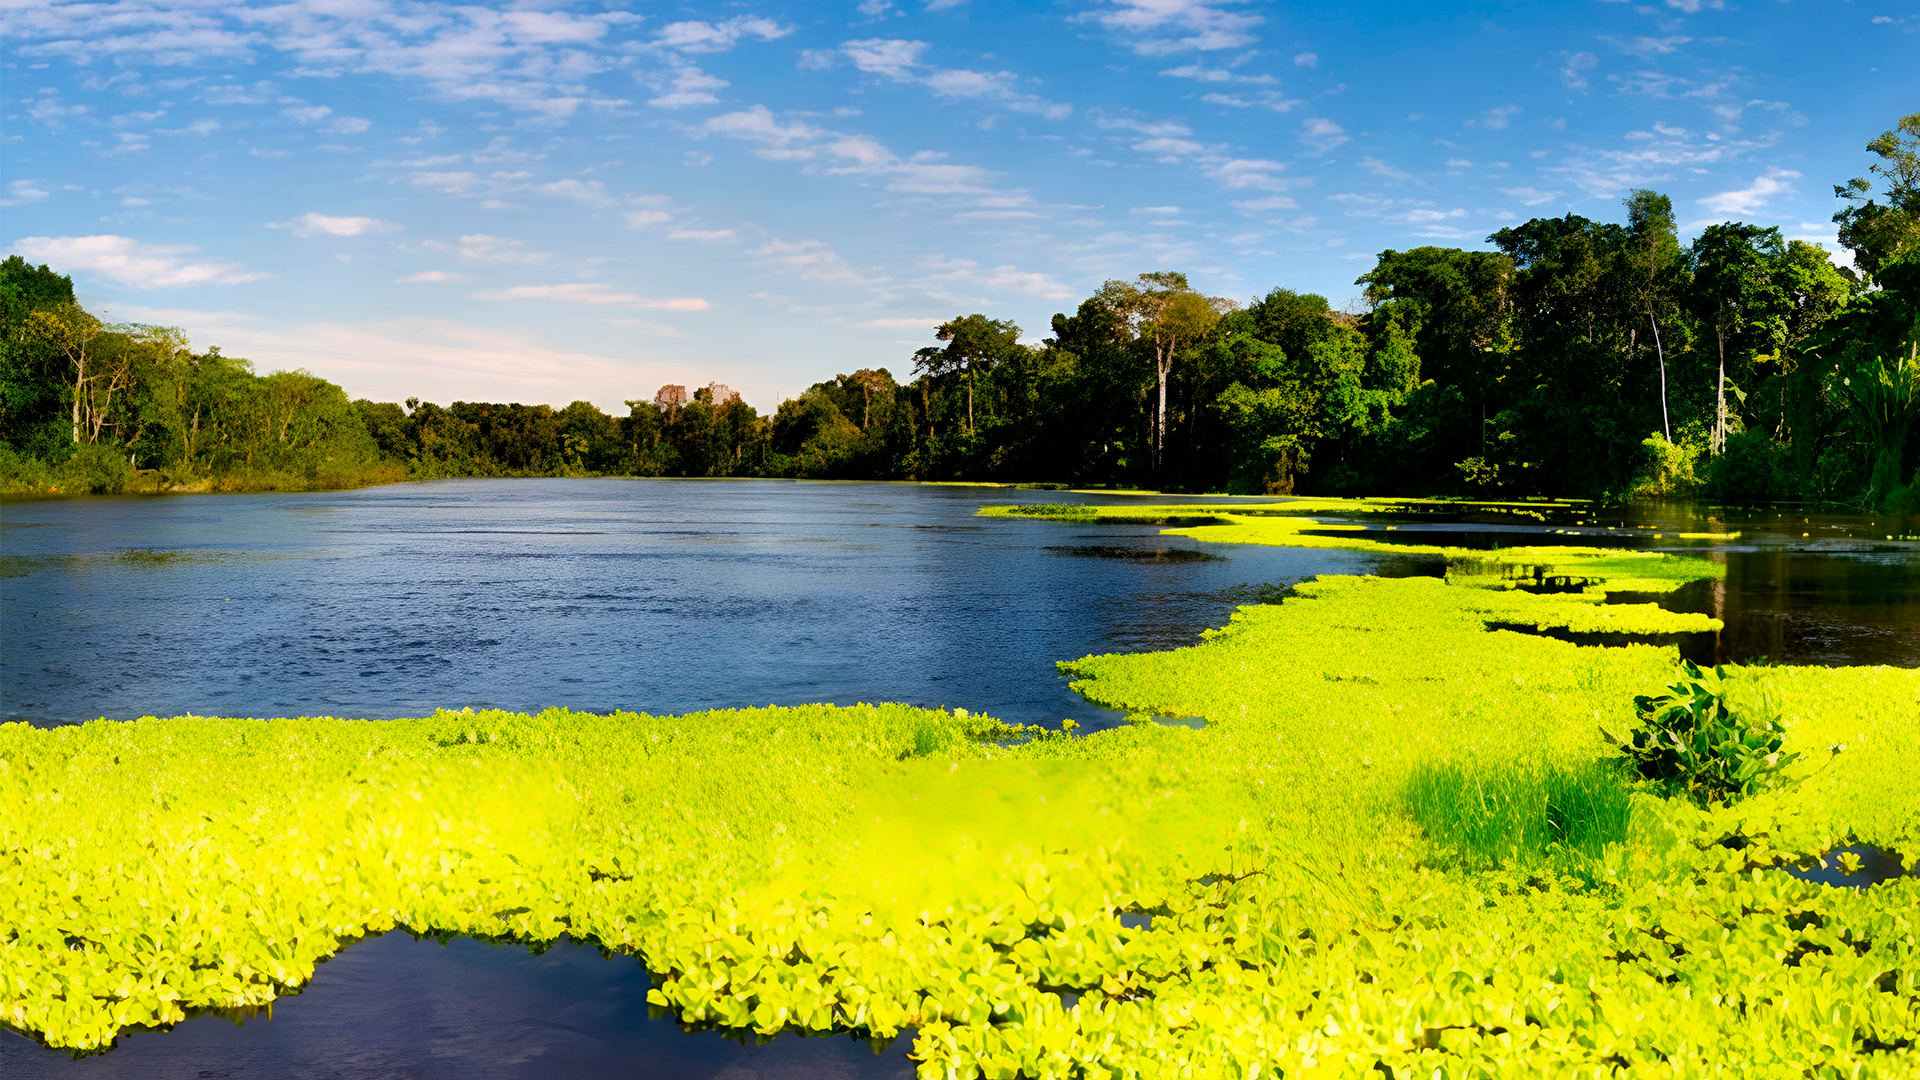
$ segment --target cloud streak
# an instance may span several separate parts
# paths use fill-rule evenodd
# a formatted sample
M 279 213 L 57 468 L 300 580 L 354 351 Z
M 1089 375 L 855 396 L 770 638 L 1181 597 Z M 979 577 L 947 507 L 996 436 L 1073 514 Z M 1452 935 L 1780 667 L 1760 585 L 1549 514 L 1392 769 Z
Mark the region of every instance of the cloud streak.
M 199 249 L 192 245 L 149 244 L 125 236 L 103 234 L 86 236 L 24 237 L 12 249 L 28 259 L 55 265 L 65 271 L 85 271 L 142 290 L 209 284 L 232 285 L 265 279 L 269 274 L 247 270 L 241 263 L 193 258 Z

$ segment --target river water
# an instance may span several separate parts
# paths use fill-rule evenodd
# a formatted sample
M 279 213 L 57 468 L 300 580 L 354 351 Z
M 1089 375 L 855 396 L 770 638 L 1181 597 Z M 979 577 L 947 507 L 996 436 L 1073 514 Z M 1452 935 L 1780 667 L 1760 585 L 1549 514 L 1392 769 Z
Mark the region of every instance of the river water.
M 631 709 L 660 714 L 768 703 L 887 701 L 966 708 L 1015 723 L 1075 720 L 1095 730 L 1123 719 L 1074 696 L 1052 664 L 1092 653 L 1176 647 L 1293 582 L 1322 573 L 1437 573 L 1435 560 L 1340 551 L 1195 544 L 1144 526 L 974 518 L 983 502 L 1139 502 L 1144 497 L 949 486 L 758 481 L 460 480 L 334 493 L 47 501 L 0 506 L 0 719 L 47 725 L 161 714 L 396 718 L 448 707 Z M 460 939 L 443 945 L 397 933 L 353 945 L 322 967 L 309 988 L 240 1026 L 217 1015 L 123 1038 L 110 1054 L 74 1061 L 0 1030 L 0 1074 L 9 1077 L 646 1077 L 660 1080 L 909 1078 L 908 1039 L 881 1050 L 842 1036 L 745 1045 L 712 1032 L 688 1034 L 643 1006 L 648 976 L 636 961 L 565 944 L 542 955 Z M 1920 547 L 1871 519 L 1736 515 L 1684 506 L 1647 506 L 1523 525 L 1468 514 L 1410 517 L 1383 538 L 1489 547 L 1548 541 L 1694 550 L 1728 564 L 1727 578 L 1669 601 L 1726 618 L 1728 631 L 1682 644 L 1703 659 L 1920 665 Z M 1687 540 L 1677 534 L 1737 531 L 1738 540 Z

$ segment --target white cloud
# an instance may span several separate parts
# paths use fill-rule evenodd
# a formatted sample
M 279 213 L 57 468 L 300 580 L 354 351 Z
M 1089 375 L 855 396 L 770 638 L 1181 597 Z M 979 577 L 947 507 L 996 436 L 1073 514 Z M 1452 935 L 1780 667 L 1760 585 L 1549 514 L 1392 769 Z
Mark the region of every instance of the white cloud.
M 1740 215 L 1751 215 L 1759 212 L 1774 195 L 1798 193 L 1788 182 L 1801 176 L 1799 172 L 1773 166 L 1746 187 L 1720 193 L 1698 201 L 1719 214 Z
M 706 105 L 717 104 L 720 99 L 712 92 L 728 87 L 730 82 L 710 75 L 695 67 L 686 67 L 676 71 L 671 91 L 649 100 L 648 104 L 662 108 L 681 108 L 694 105 Z
M 635 228 L 646 228 L 670 221 L 673 215 L 664 211 L 648 209 L 627 212 L 622 215 L 627 224 Z
M 1277 210 L 1285 210 L 1298 209 L 1298 203 L 1290 197 L 1281 194 L 1254 199 L 1232 201 L 1231 206 L 1244 213 L 1257 214 Z
M 1252 189 L 1281 190 L 1288 185 L 1275 174 L 1285 170 L 1285 164 L 1267 159 L 1228 159 L 1209 166 L 1206 171 L 1208 175 L 1229 189 Z
M 331 78 L 347 73 L 387 75 L 424 82 L 435 95 L 451 100 L 488 100 L 549 119 L 562 119 L 584 104 L 612 104 L 582 88 L 583 77 L 615 64 L 620 46 L 605 41 L 609 29 L 641 23 L 640 16 L 618 10 L 576 15 L 565 11 L 499 10 L 482 4 L 400 9 L 378 0 L 346 0 L 336 3 L 233 5 L 122 2 L 110 5 L 44 3 L 8 27 L 9 45 L 22 55 L 63 58 L 83 67 L 127 68 L 256 63 L 262 53 L 278 53 L 294 64 L 295 74 Z M 208 100 L 263 99 L 268 95 L 220 88 L 221 95 Z M 345 134 L 364 129 L 358 117 L 337 120 Z M 756 28 L 742 23 L 733 30 L 750 34 Z M 310 113 L 301 122 L 318 122 Z
M 203 118 L 177 129 L 164 129 L 157 131 L 157 134 L 168 136 L 181 136 L 204 137 L 208 136 L 221 129 L 221 124 L 218 119 L 208 118 Z
M 780 273 L 789 274 L 808 280 L 832 284 L 861 285 L 870 283 L 824 242 L 816 239 L 793 241 L 774 239 L 748 252 L 764 265 Z
M 738 239 L 737 231 L 728 229 L 704 230 L 676 229 L 668 232 L 668 239 L 687 240 L 706 243 L 732 243 Z
M 862 321 L 858 325 L 865 328 L 904 329 L 925 329 L 929 334 L 942 323 L 947 320 L 943 317 L 935 316 L 925 317 L 898 317 L 876 318 Z
M 935 257 L 922 265 L 928 272 L 921 277 L 922 282 L 954 282 L 965 283 L 997 292 L 1014 292 L 1057 301 L 1075 299 L 1076 291 L 1043 273 L 1023 271 L 1012 265 L 1004 265 L 990 269 L 982 269 L 975 261 L 964 259 L 946 259 Z
M 550 257 L 547 253 L 525 251 L 520 241 L 505 239 L 485 234 L 467 234 L 459 237 L 458 252 L 463 258 L 476 262 L 495 265 L 532 264 L 543 262 Z
M 739 16 L 720 23 L 709 23 L 701 21 L 684 21 L 667 24 L 655 35 L 654 42 L 656 46 L 684 53 L 709 53 L 729 50 L 746 38 L 757 38 L 762 41 L 771 41 L 791 34 L 794 30 L 770 19 L 754 16 Z
M 7 184 L 8 197 L 0 200 L 0 207 L 9 207 L 34 202 L 47 197 L 49 192 L 37 186 L 37 181 L 22 179 L 12 181 Z
M 611 205 L 613 201 L 606 193 L 602 181 L 585 181 L 569 178 L 537 186 L 534 191 L 552 197 L 578 201 L 594 207 L 603 207 Z
M 1395 180 L 1409 180 L 1414 179 L 1411 175 L 1401 170 L 1394 168 L 1378 158 L 1370 156 L 1363 156 L 1356 164 L 1370 172 L 1376 175 Z
M 442 271 L 421 271 L 395 279 L 396 283 L 450 283 L 468 280 L 471 275 Z
M 151 245 L 126 237 L 107 234 L 90 236 L 28 237 L 17 242 L 12 249 L 29 259 L 51 265 L 64 273 L 83 269 L 135 288 L 148 289 L 203 284 L 236 284 L 263 279 L 268 274 L 248 271 L 240 264 L 221 261 L 190 261 L 187 257 L 200 250 L 192 245 Z
M 1577 91 L 1583 91 L 1590 87 L 1585 73 L 1597 66 L 1597 57 L 1592 52 L 1579 52 L 1569 55 L 1561 73 L 1567 87 Z
M 1163 162 L 1177 160 L 1180 156 L 1196 154 L 1205 149 L 1204 145 L 1193 140 L 1174 138 L 1152 138 L 1133 143 L 1131 148 L 1137 151 L 1158 155 Z
M 1485 111 L 1479 119 L 1467 121 L 1468 126 L 1478 126 L 1493 130 L 1503 130 L 1509 126 L 1511 117 L 1523 111 L 1518 105 L 1507 104 Z
M 1164 70 L 1159 73 L 1164 76 L 1193 79 L 1204 82 L 1227 82 L 1233 79 L 1232 73 L 1224 68 L 1207 68 L 1199 64 L 1189 64 L 1183 66 Z
M 1264 92 L 1251 97 L 1216 93 L 1203 94 L 1201 100 L 1206 103 L 1235 108 L 1265 108 L 1284 114 L 1303 103 L 1303 99 L 1288 99 L 1275 92 Z
M 1504 194 L 1516 199 L 1529 206 L 1537 206 L 1551 201 L 1559 197 L 1563 193 L 1558 190 L 1544 191 L 1530 187 L 1516 187 L 1508 188 L 1504 187 L 1499 189 Z
M 921 86 L 938 96 L 952 100 L 983 99 L 998 102 L 1008 109 L 1058 119 L 1070 114 L 1071 106 L 1046 100 L 1019 90 L 1019 78 L 1013 71 L 987 72 L 933 67 L 922 70 L 921 56 L 929 47 L 926 41 L 876 38 L 845 42 L 840 49 L 859 71 Z
M 1310 52 L 1302 52 L 1294 56 L 1294 63 L 1298 66 L 1309 68 L 1313 68 L 1317 67 L 1317 54 Z
M 899 79 L 906 78 L 912 70 L 920 65 L 920 57 L 929 46 L 925 41 L 875 38 L 844 42 L 841 52 L 861 71 Z
M 1349 137 L 1341 126 L 1329 119 L 1323 118 L 1310 118 L 1303 123 L 1299 139 L 1318 153 L 1325 153 L 1349 141 Z
M 330 117 L 334 111 L 329 106 L 297 106 L 281 109 L 282 114 L 304 124 L 316 122 Z
M 1227 9 L 1232 0 L 1110 0 L 1110 4 L 1089 12 L 1084 16 L 1131 39 L 1134 51 L 1146 56 L 1163 56 L 1185 51 L 1213 51 L 1244 47 L 1255 40 L 1251 30 L 1265 22 L 1262 16 Z
M 369 217 L 336 217 L 310 212 L 285 223 L 268 223 L 267 228 L 290 229 L 295 236 L 305 238 L 319 236 L 351 237 L 371 233 L 390 232 L 402 228 L 398 224 Z
M 631 308 L 682 311 L 703 311 L 710 306 L 707 300 L 696 297 L 656 298 L 617 290 L 603 283 L 563 283 L 544 285 L 529 285 L 481 291 L 473 294 L 474 299 L 493 301 L 528 299 L 542 299 Z
M 1607 39 L 1624 52 L 1644 58 L 1666 55 L 1676 52 L 1682 47 L 1692 42 L 1692 38 L 1681 36 L 1673 36 L 1661 38 L 1640 36 L 1625 40 L 1614 38 Z
M 797 143 L 808 142 L 825 134 L 822 130 L 800 121 L 781 124 L 766 106 L 757 104 L 748 109 L 724 114 L 710 118 L 689 133 L 697 139 L 713 134 L 766 144 L 767 149 L 785 151 Z

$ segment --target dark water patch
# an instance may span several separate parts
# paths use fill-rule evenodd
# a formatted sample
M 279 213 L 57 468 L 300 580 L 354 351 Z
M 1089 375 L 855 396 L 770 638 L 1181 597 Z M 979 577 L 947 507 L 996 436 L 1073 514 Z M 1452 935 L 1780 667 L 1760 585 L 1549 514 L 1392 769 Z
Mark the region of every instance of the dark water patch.
M 1073 545 L 1069 546 L 1050 546 L 1043 549 L 1051 553 L 1078 557 L 1110 559 L 1148 563 L 1168 563 L 1226 561 L 1225 556 L 1188 548 L 1154 547 L 1136 547 L 1112 545 Z
M 652 981 L 638 960 L 567 941 L 535 954 L 523 945 L 415 937 L 400 930 L 352 944 L 320 967 L 303 992 L 279 998 L 269 1010 L 197 1015 L 167 1030 L 128 1033 L 106 1054 L 74 1060 L 15 1033 L 0 1033 L 0 1074 L 11 1080 L 122 1078 L 145 1080 L 216 1077 L 250 1080 L 407 1077 L 422 1080 L 559 1080 L 563 1078 L 638 1077 L 659 1080 L 906 1080 L 913 1075 L 910 1034 L 881 1047 L 845 1034 L 808 1037 L 788 1032 L 766 1041 L 750 1032 L 689 1031 L 644 1000 Z
M 1863 558 L 1856 555 L 1811 554 L 1784 549 L 1725 553 L 1727 572 L 1724 579 L 1694 582 L 1657 601 L 1668 610 L 1705 614 L 1722 620 L 1726 627 L 1715 635 L 1710 653 L 1688 657 L 1702 663 L 1748 663 L 1763 659 L 1788 664 L 1920 666 L 1920 564 L 1905 551 L 1892 558 Z
M 1489 630 L 1514 632 L 1550 638 L 1585 647 L 1623 647 L 1631 645 L 1673 646 L 1678 650 L 1682 658 L 1701 664 L 1711 664 L 1711 660 L 1701 659 L 1714 653 L 1716 635 L 1712 632 L 1642 634 L 1617 631 L 1577 632 L 1561 628 L 1541 628 L 1533 624 L 1498 621 L 1487 623 Z
M 1852 844 L 1828 851 L 1815 858 L 1809 867 L 1784 867 L 1783 872 L 1798 879 L 1830 886 L 1861 889 L 1908 876 L 1903 858 L 1897 853 L 1866 844 Z M 1855 861 L 1849 873 L 1848 855 Z

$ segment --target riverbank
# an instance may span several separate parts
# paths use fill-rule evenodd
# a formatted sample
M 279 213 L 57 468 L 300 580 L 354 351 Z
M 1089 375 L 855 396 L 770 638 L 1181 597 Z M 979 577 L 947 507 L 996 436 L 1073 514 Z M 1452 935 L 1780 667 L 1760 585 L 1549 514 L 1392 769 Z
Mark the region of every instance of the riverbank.
M 1806 1069 L 1897 1076 L 1920 1029 L 1919 955 L 1903 921 L 1920 895 L 1912 878 L 1857 893 L 1798 882 L 1780 869 L 1856 839 L 1907 855 L 1920 849 L 1920 733 L 1911 722 L 1920 673 L 1895 668 L 1756 668 L 1750 681 L 1780 704 L 1796 782 L 1730 807 L 1707 809 L 1631 784 L 1626 831 L 1599 847 L 1549 844 L 1489 864 L 1432 835 L 1408 805 L 1409 786 L 1441 764 L 1492 780 L 1521 768 L 1573 769 L 1611 754 L 1598 728 L 1630 729 L 1635 695 L 1657 692 L 1675 673 L 1670 648 L 1582 648 L 1536 632 L 1605 615 L 1618 633 L 1647 636 L 1700 625 L 1701 616 L 1507 587 L 1485 579 L 1325 577 L 1182 650 L 1085 658 L 1067 665 L 1084 695 L 1141 721 L 1092 736 L 1005 726 L 964 712 L 879 706 L 758 709 L 669 717 L 444 712 L 414 721 L 175 719 L 45 730 L 0 726 L 0 894 L 17 898 L 0 951 L 0 1016 L 58 1045 L 97 1049 L 129 1025 L 172 1022 L 189 1009 L 259 1003 L 304 982 L 317 958 L 388 927 L 544 942 L 566 934 L 639 955 L 658 976 L 657 1001 L 693 1023 L 910 1035 L 924 1074 L 1064 1076 L 1091 1069 L 1214 1076 L 1410 1073 L 1591 1075 L 1621 1068 L 1729 1076 Z M 1711 578 L 1712 562 L 1645 555 L 1618 569 L 1591 557 L 1592 586 Z M 1152 715 L 1202 719 L 1200 728 L 1150 722 Z

